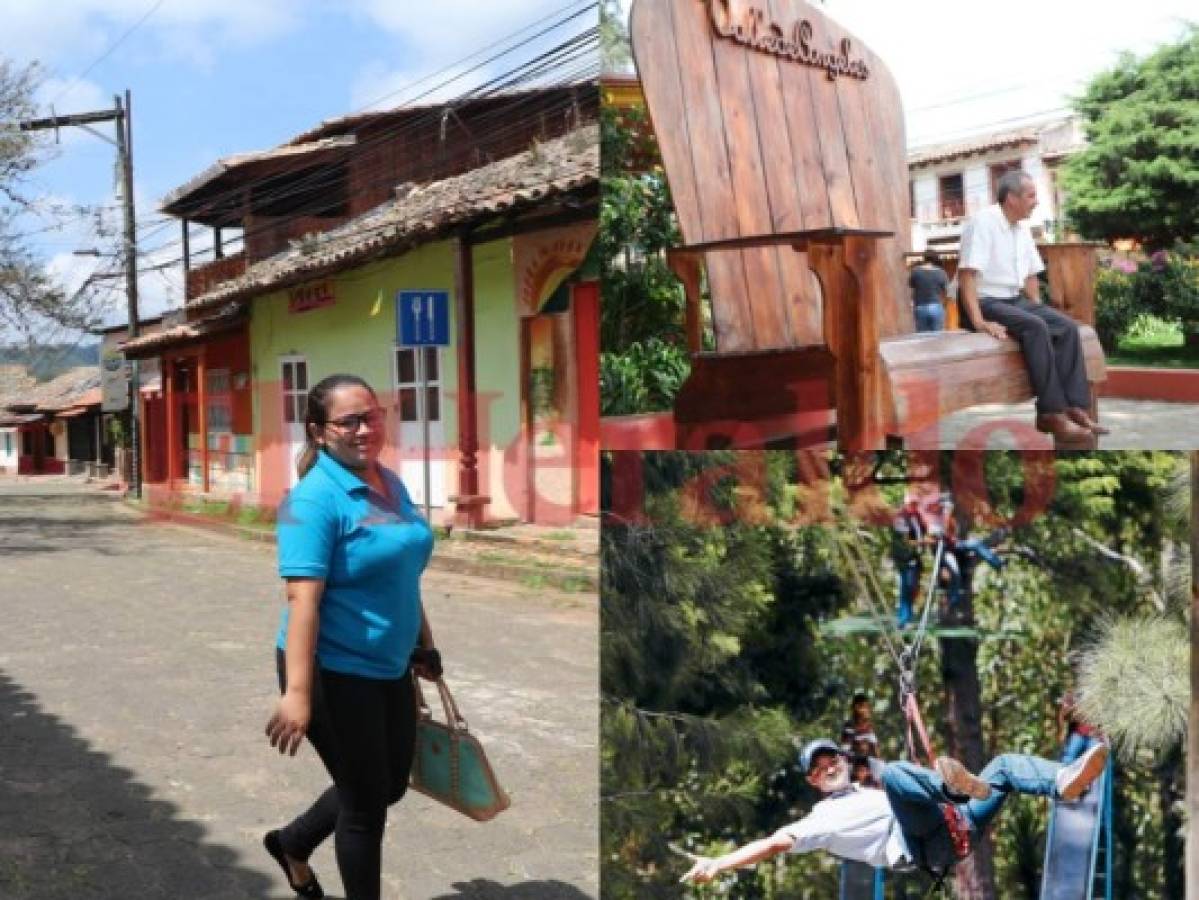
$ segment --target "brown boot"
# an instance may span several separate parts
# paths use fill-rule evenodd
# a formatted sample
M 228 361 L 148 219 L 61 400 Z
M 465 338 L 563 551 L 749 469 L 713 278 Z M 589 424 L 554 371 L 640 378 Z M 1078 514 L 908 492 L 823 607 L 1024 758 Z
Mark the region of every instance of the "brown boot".
M 937 758 L 934 765 L 937 772 L 941 777 L 947 790 L 954 794 L 966 796 L 978 800 L 985 800 L 991 795 L 991 788 L 989 784 L 968 771 L 964 765 L 958 761 L 949 757 L 942 756 Z
M 1074 407 L 1066 410 L 1066 415 L 1071 421 L 1080 426 L 1089 430 L 1097 436 L 1109 434 L 1110 430 L 1090 418 L 1089 414 L 1085 409 Z
M 1073 422 L 1065 413 L 1050 413 L 1046 414 L 1037 414 L 1035 421 L 1035 427 L 1040 432 L 1050 434 L 1057 440 L 1075 443 L 1092 440 L 1092 434 L 1090 429 L 1081 427 Z

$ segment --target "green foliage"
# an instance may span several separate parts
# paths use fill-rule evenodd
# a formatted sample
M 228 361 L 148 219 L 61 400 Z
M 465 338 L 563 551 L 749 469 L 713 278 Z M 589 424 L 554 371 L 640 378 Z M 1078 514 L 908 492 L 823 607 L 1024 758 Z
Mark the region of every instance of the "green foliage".
M 1095 328 L 1101 343 L 1106 348 L 1115 348 L 1120 340 L 1146 311 L 1137 304 L 1133 289 L 1133 280 L 1130 274 L 1109 268 L 1100 268 L 1096 274 L 1095 293 Z
M 601 52 L 604 72 L 618 71 L 625 68 L 631 63 L 631 50 L 627 33 L 625 28 L 619 0 L 600 0 L 599 13 L 599 28 Z
M 683 289 L 666 264 L 665 251 L 680 241 L 665 176 L 659 166 L 646 172 L 627 172 L 623 163 L 636 153 L 633 129 L 621 123 L 612 111 L 606 111 L 602 121 L 602 194 L 598 243 L 602 275 L 601 342 L 602 394 L 607 415 L 668 409 L 689 368 L 684 327 Z M 643 114 L 631 110 L 624 113 L 629 123 L 636 123 Z
M 1074 105 L 1085 120 L 1089 147 L 1068 160 L 1063 171 L 1063 183 L 1067 196 L 1066 215 L 1083 236 L 1102 239 L 1135 238 L 1152 249 L 1168 247 L 1178 238 L 1193 239 L 1199 232 L 1199 103 L 1199 28 L 1191 26 L 1183 39 L 1139 60 L 1127 53 L 1114 68 L 1097 76 Z
M 690 358 L 685 348 L 651 336 L 643 342 L 630 344 L 623 353 L 605 353 L 600 356 L 601 415 L 621 415 L 669 410 L 674 398 L 690 371 Z
M 838 732 L 855 690 L 871 692 L 884 758 L 903 756 L 903 719 L 897 704 L 896 668 L 876 636 L 820 637 L 823 622 L 865 610 L 835 550 L 838 537 L 853 541 L 888 592 L 894 584 L 886 526 L 865 524 L 868 510 L 897 500 L 904 483 L 878 488 L 863 472 L 897 480 L 919 468 L 893 453 L 878 467 L 834 458 L 827 502 L 833 511 L 857 510 L 858 522 L 840 518 L 801 527 L 789 523 L 802 493 L 795 456 L 780 454 L 656 454 L 644 456 L 645 521 L 605 527 L 602 533 L 601 684 L 601 865 L 606 897 L 678 897 L 683 862 L 666 846 L 671 842 L 698 853 L 721 853 L 805 815 L 814 799 L 796 770 L 794 742 Z M 982 530 L 983 502 L 998 521 L 1025 512 L 1001 548 L 1006 564 L 1001 574 L 981 566 L 973 579 L 983 731 L 988 755 L 1017 750 L 1054 758 L 1059 746 L 1057 699 L 1073 686 L 1072 659 L 1101 638 L 1098 615 L 1160 616 L 1167 574 L 1186 538 L 1184 457 L 1143 452 L 1065 456 L 1036 467 L 1022 454 L 988 453 L 981 464 L 986 492 L 971 503 L 961 458 L 941 456 L 930 477 L 957 478 L 956 496 Z M 1118 772 L 1116 896 L 1162 896 L 1170 854 L 1167 786 L 1181 779 L 1180 759 L 1142 756 Z M 1037 896 L 1047 815 L 1044 803 L 1015 799 L 994 827 L 996 897 Z M 782 857 L 687 896 L 823 898 L 837 895 L 837 866 L 821 854 Z M 921 704 L 935 742 L 944 747 L 948 701 L 939 689 L 940 663 L 935 643 L 926 647 L 917 672 Z M 1164 602 L 1166 623 L 1177 630 L 1182 609 Z
M 1190 701 L 1189 670 L 1190 646 L 1188 630 L 1182 621 L 1160 617 L 1138 617 L 1104 622 L 1099 639 L 1079 655 L 1078 709 L 1085 719 L 1103 730 L 1126 758 L 1132 760 L 1142 748 L 1160 754 L 1180 741 L 1186 732 Z

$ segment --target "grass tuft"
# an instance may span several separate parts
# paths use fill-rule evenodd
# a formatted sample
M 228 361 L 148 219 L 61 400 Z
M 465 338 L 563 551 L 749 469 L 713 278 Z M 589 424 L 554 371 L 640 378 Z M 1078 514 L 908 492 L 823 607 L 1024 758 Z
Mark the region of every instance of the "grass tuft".
M 1189 680 L 1189 640 L 1186 627 L 1180 622 L 1162 617 L 1112 620 L 1101 624 L 1099 640 L 1079 654 L 1078 691 L 1078 710 L 1083 719 L 1101 729 L 1121 756 L 1129 760 L 1140 750 L 1161 752 L 1177 743 L 1186 733 L 1190 699 Z

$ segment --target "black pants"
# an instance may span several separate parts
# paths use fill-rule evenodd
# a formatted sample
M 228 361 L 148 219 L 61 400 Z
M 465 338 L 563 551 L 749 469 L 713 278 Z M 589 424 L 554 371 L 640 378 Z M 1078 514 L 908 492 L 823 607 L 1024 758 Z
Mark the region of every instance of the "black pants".
M 334 782 L 313 805 L 280 831 L 280 842 L 287 855 L 304 861 L 329 834 L 334 834 L 337 863 L 348 900 L 378 900 L 380 893 L 380 856 L 387 808 L 406 793 L 414 749 L 416 710 L 410 670 L 397 680 L 377 680 L 319 669 L 314 672 L 311 719 L 307 736 Z M 276 651 L 281 691 L 286 689 L 284 652 Z
M 1008 299 L 980 299 L 980 310 L 984 319 L 1003 325 L 1012 337 L 1021 345 L 1033 390 L 1037 397 L 1036 410 L 1040 414 L 1059 413 L 1070 407 L 1089 409 L 1090 395 L 1078 326 L 1071 318 L 1050 306 L 1033 302 L 1022 296 Z

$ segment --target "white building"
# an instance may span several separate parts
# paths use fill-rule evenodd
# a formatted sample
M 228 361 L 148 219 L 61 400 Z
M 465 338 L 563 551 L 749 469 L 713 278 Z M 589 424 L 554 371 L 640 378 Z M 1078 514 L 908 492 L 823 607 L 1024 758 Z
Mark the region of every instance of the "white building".
M 1020 168 L 1034 178 L 1040 202 L 1031 219 L 1034 237 L 1054 239 L 1061 236 L 1062 193 L 1058 183 L 1058 167 L 1063 159 L 1086 146 L 1081 120 L 1074 116 L 1008 131 L 989 134 L 950 143 L 914 148 L 908 154 L 913 251 L 919 252 L 930 246 L 948 252 L 957 251 L 964 220 L 996 200 L 995 187 L 1000 176 L 1010 170 Z

